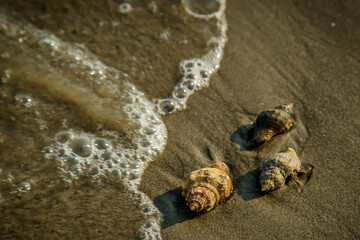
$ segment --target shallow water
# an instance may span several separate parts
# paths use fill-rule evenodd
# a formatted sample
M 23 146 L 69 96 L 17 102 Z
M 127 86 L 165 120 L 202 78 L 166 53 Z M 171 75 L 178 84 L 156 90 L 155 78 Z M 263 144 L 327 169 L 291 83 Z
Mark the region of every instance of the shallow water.
M 0 125 L 0 205 L 1 211 L 0 230 L 2 238 L 82 238 L 91 236 L 97 238 L 134 238 L 159 239 L 162 215 L 148 197 L 137 189 L 145 167 L 161 153 L 166 145 L 167 131 L 160 114 L 169 114 L 185 108 L 188 97 L 203 87 L 208 86 L 211 74 L 218 70 L 226 41 L 227 26 L 224 14 L 225 1 L 131 1 L 127 2 L 109 1 L 100 4 L 95 1 L 69 1 L 54 4 L 50 1 L 6 1 L 0 9 L 0 112 L 1 116 Z

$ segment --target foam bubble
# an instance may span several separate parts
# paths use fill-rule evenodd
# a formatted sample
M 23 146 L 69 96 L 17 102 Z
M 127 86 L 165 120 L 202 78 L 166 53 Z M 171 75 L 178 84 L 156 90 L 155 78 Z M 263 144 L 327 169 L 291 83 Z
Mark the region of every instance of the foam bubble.
M 186 81 L 183 83 L 183 86 L 187 88 L 187 89 L 191 91 L 195 88 L 195 84 L 194 81 L 190 80 Z M 188 79 L 194 79 L 194 75 L 192 74 L 190 75 L 189 75 L 185 78 Z
M 101 131 L 101 139 L 94 134 L 71 129 L 60 132 L 54 136 L 57 140 L 56 145 L 52 147 L 53 152 L 45 152 L 46 158 L 52 159 L 56 159 L 60 169 L 69 178 L 77 180 L 79 169 L 81 173 L 87 173 L 94 179 L 101 182 L 104 176 L 109 175 L 117 179 L 122 178 L 125 185 L 132 189 L 136 190 L 136 186 L 140 183 L 141 176 L 148 162 L 162 150 L 165 139 L 157 136 L 151 137 L 145 140 L 142 138 L 148 135 L 139 132 L 139 137 L 133 136 L 133 141 L 137 142 L 137 147 L 127 146 L 127 141 L 123 141 L 120 133 L 109 131 Z M 159 133 L 166 134 L 163 124 L 154 129 L 153 136 Z M 66 142 L 62 137 L 66 136 Z M 116 141 L 116 145 L 111 143 Z M 109 165 L 104 163 L 109 161 Z M 143 155 L 139 158 L 140 153 Z M 68 138 L 71 134 L 71 139 Z
M 61 132 L 56 135 L 55 137 L 58 142 L 63 143 L 67 142 L 68 140 L 72 139 L 73 135 L 71 132 L 65 131 L 66 132 Z
M 119 5 L 118 9 L 120 13 L 125 14 L 130 12 L 134 9 L 133 8 L 130 3 L 125 2 L 127 3 L 123 3 Z
M 108 160 L 112 158 L 112 152 L 106 151 L 108 152 L 104 152 L 101 156 L 103 160 Z
M 159 112 L 162 114 L 172 114 L 176 107 L 176 102 L 172 99 L 162 99 L 157 102 Z
M 82 157 L 87 157 L 91 155 L 92 151 L 92 145 L 90 139 L 84 138 L 76 138 L 78 139 L 74 139 L 69 142 L 68 146 L 72 152 Z
M 218 35 L 213 37 L 209 40 L 208 45 L 214 46 L 212 49 L 200 58 L 187 59 L 182 61 L 179 66 L 179 70 L 182 76 L 179 84 L 173 90 L 171 98 L 165 99 L 155 99 L 154 101 L 157 106 L 158 112 L 163 115 L 175 113 L 178 110 L 185 109 L 188 98 L 197 90 L 210 85 L 210 76 L 219 69 L 225 45 L 227 41 L 226 30 L 227 32 L 227 22 L 225 16 L 226 0 L 195 1 L 183 0 L 183 4 L 187 12 L 194 17 L 198 18 L 207 19 L 213 18 L 217 20 Z
M 148 125 L 150 126 L 145 126 L 144 129 L 144 133 L 147 135 L 153 135 L 156 131 L 156 127 L 152 125 Z
M 219 1 L 215 0 L 183 0 L 183 3 L 187 12 L 197 17 L 204 18 L 211 18 L 215 16 L 218 12 L 220 8 L 221 5 Z
M 179 87 L 175 90 L 174 95 L 176 98 L 183 98 L 187 96 L 187 89 L 183 87 Z
M 95 143 L 95 146 L 99 149 L 108 149 L 110 146 L 108 141 L 104 139 L 96 139 L 94 145 Z

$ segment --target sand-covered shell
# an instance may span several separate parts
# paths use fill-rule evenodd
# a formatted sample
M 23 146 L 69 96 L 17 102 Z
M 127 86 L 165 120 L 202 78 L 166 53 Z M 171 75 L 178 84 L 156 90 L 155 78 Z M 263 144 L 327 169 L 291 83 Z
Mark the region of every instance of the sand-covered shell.
M 271 191 L 283 187 L 287 178 L 291 176 L 295 173 L 300 170 L 301 163 L 294 149 L 289 148 L 284 152 L 278 153 L 266 159 L 262 164 L 260 171 L 260 183 L 262 191 Z
M 267 141 L 269 141 L 273 136 L 290 130 L 293 125 L 294 121 L 293 104 L 284 105 L 278 106 L 273 109 L 269 109 L 262 112 L 257 117 L 256 121 L 253 125 L 253 134 L 251 140 L 251 146 L 256 147 Z
M 187 206 L 189 206 L 191 211 L 209 211 L 215 207 L 218 203 L 222 203 L 229 197 L 232 192 L 233 188 L 231 180 L 229 176 L 229 170 L 225 163 L 221 162 L 215 162 L 211 167 L 198 170 L 191 172 L 189 176 L 186 179 L 182 187 L 183 189 L 182 196 L 185 198 Z

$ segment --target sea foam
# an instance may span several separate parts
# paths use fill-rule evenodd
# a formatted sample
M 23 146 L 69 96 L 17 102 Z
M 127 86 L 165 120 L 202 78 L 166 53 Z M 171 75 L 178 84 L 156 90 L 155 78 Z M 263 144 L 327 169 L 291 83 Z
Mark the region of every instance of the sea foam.
M 201 88 L 209 86 L 211 75 L 217 71 L 220 67 L 220 63 L 223 56 L 224 48 L 227 41 L 227 37 L 226 33 L 228 26 L 225 16 L 226 0 L 214 1 L 204 1 L 204 4 L 214 4 L 218 3 L 219 7 L 214 10 L 216 11 L 205 14 L 201 14 L 193 10 L 200 6 L 196 6 L 197 1 L 183 0 L 183 5 L 188 13 L 194 17 L 208 20 L 212 18 L 216 20 L 217 29 L 219 33 L 215 35 L 209 40 L 208 44 L 214 47 L 202 57 L 183 60 L 179 66 L 179 71 L 181 75 L 181 80 L 173 89 L 172 96 L 166 99 L 155 99 L 155 105 L 156 103 L 160 114 L 172 114 L 178 110 L 185 109 L 189 97 L 196 91 L 201 89 Z
M 15 72 L 25 72 L 29 70 L 38 74 L 33 77 L 27 76 L 23 80 L 46 88 L 54 98 L 59 98 L 84 112 L 84 117 L 100 123 L 95 131 L 90 131 L 78 126 L 68 127 L 65 122 L 63 128 L 56 131 L 53 135 L 49 136 L 51 144 L 43 149 L 44 158 L 54 162 L 62 174 L 63 181 L 69 186 L 82 176 L 86 176 L 99 184 L 103 184 L 110 180 L 126 186 L 129 196 L 139 203 L 139 209 L 144 218 L 144 222 L 140 230 L 140 237 L 146 239 L 161 239 L 160 231 L 161 214 L 150 199 L 145 194 L 138 190 L 142 175 L 147 165 L 157 157 L 165 148 L 167 137 L 166 127 L 159 114 L 170 114 L 185 108 L 189 97 L 196 91 L 209 85 L 211 75 L 219 69 L 226 40 L 227 23 L 225 17 L 226 0 L 207 1 L 216 5 L 216 10 L 204 13 L 197 11 L 197 6 L 192 5 L 192 1 L 183 0 L 182 4 L 188 14 L 195 18 L 210 20 L 216 20 L 217 32 L 208 42 L 212 49 L 201 57 L 183 60 L 179 65 L 181 80 L 174 88 L 170 97 L 166 99 L 156 99 L 150 100 L 133 84 L 129 75 L 113 67 L 107 66 L 101 61 L 83 45 L 66 42 L 61 40 L 46 30 L 41 30 L 30 24 L 14 20 L 5 13 L 0 12 L 0 28 L 1 38 L 16 54 L 5 52 L 3 58 L 9 59 L 17 69 L 6 69 L 1 78 L 3 85 L 12 80 L 11 75 Z M 42 100 L 30 97 L 25 93 L 16 95 L 17 101 L 21 102 L 25 108 L 29 108 L 40 104 Z M 30 181 L 20 183 L 15 190 L 20 193 L 30 191 L 34 188 Z M 132 6 L 120 4 L 119 12 L 123 14 L 131 14 Z M 156 1 L 152 1 L 149 5 L 153 12 L 157 11 Z M 36 119 L 43 128 L 47 128 L 46 122 Z M 164 33 L 162 38 L 167 39 L 168 35 Z
M 105 65 L 83 47 L 64 42 L 45 30 L 40 30 L 29 24 L 20 24 L 0 12 L 0 19 L 1 33 L 14 43 L 12 47 L 21 49 L 25 58 L 34 59 L 34 63 L 28 62 L 27 68 L 35 70 L 38 66 L 30 66 L 41 63 L 40 69 L 46 69 L 46 76 L 33 78 L 29 77 L 25 81 L 46 87 L 52 95 L 65 98 L 65 100 L 79 108 L 95 121 L 104 123 L 114 130 L 99 130 L 96 134 L 79 129 L 70 129 L 62 130 L 54 135 L 55 144 L 44 149 L 44 158 L 55 161 L 59 169 L 63 174 L 64 181 L 69 185 L 80 176 L 86 175 L 101 184 L 105 178 L 120 182 L 129 190 L 129 195 L 141 204 L 145 210 L 141 211 L 145 220 L 141 232 L 146 239 L 160 238 L 160 227 L 161 215 L 150 199 L 138 190 L 138 186 L 145 168 L 165 147 L 167 135 L 166 127 L 156 111 L 153 103 L 146 98 L 144 94 L 133 85 L 128 75 L 116 69 Z M 26 184 L 22 188 L 30 190 L 30 185 Z M 21 45 L 17 44 L 21 38 Z

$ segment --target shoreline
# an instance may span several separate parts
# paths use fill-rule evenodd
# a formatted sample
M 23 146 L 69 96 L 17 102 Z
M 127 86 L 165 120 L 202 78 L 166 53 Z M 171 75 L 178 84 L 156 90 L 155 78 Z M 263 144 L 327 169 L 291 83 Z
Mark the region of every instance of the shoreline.
M 320 13 L 342 11 L 344 18 L 337 17 L 338 22 L 347 22 L 346 13 L 352 14 L 349 6 L 338 9 L 322 3 L 317 6 L 294 6 L 289 2 L 275 3 L 271 2 L 250 3 L 242 2 L 228 2 L 226 14 L 229 26 L 228 33 L 229 38 L 219 72 L 212 77 L 210 87 L 202 90 L 188 100 L 188 109 L 163 118 L 168 129 L 168 141 L 165 151 L 146 170 L 140 188 L 153 199 L 164 215 L 162 239 L 231 239 L 286 238 L 301 239 L 305 238 L 328 239 L 360 237 L 360 233 L 356 226 L 360 216 L 356 209 L 360 203 L 356 193 L 360 190 L 355 180 L 359 175 L 356 170 L 360 166 L 355 156 L 359 122 L 356 116 L 359 110 L 355 103 L 359 103 L 359 63 L 355 60 L 359 50 L 354 46 L 356 38 L 339 36 L 346 30 L 341 27 L 333 29 L 329 21 L 326 29 L 318 29 L 330 18 Z M 234 186 L 234 194 L 226 203 L 205 214 L 189 213 L 181 196 L 181 184 L 191 171 L 210 165 L 212 161 L 209 152 L 229 165 Z M 292 185 L 265 195 L 257 190 L 258 169 L 265 158 L 288 147 L 293 147 L 304 164 L 314 165 L 313 176 L 300 194 Z M 231 136 L 240 127 L 253 122 L 261 111 L 289 102 L 294 102 L 294 110 L 297 116 L 294 128 L 289 133 L 276 136 L 271 141 L 252 151 L 240 151 L 240 146 L 230 140 Z

